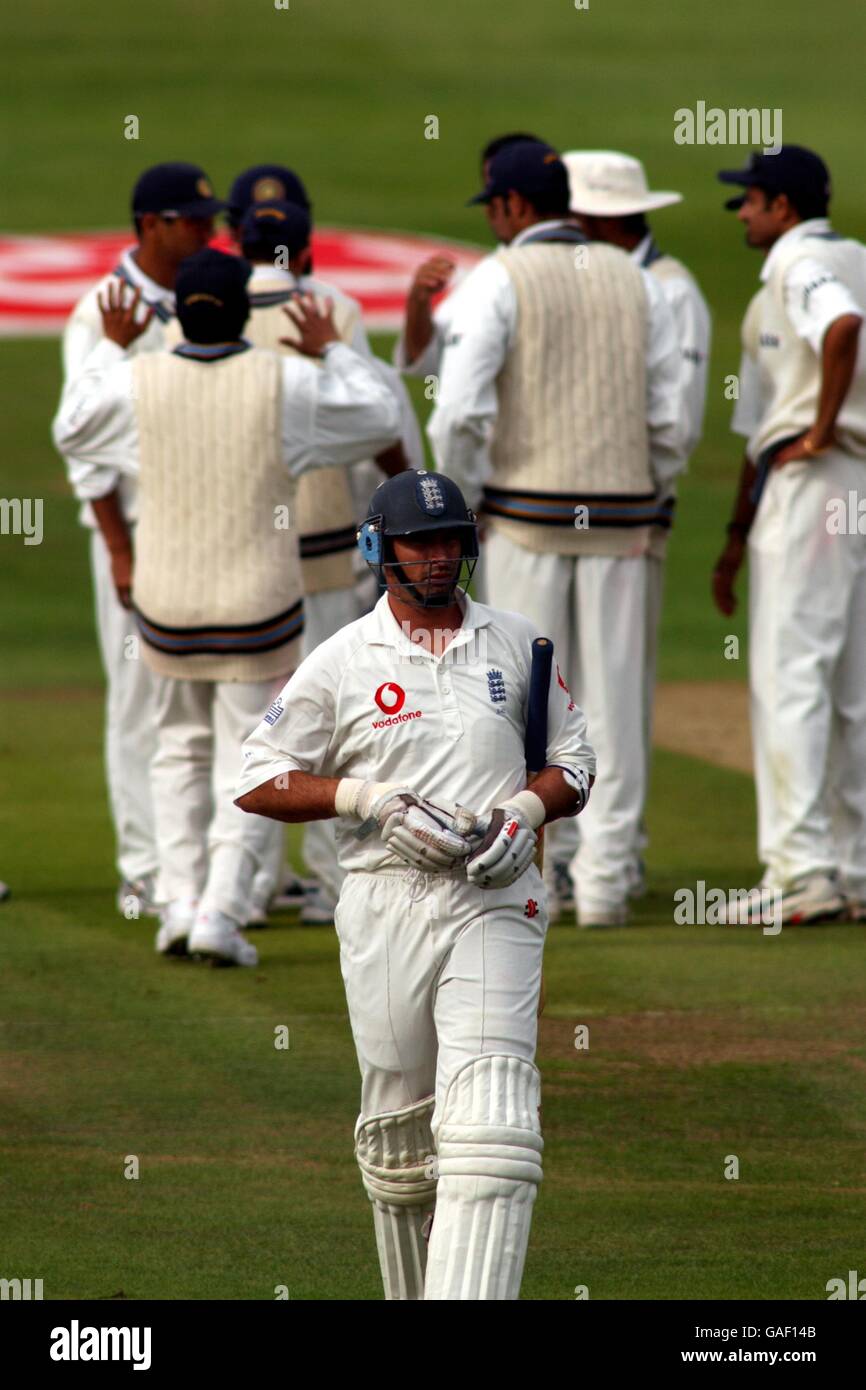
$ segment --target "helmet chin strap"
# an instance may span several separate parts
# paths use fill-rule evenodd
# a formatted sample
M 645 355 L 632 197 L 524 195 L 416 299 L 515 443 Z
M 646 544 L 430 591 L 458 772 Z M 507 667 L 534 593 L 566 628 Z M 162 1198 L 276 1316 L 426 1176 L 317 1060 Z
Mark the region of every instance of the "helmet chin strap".
M 463 564 L 463 557 L 453 582 L 443 594 L 424 594 L 417 585 L 409 580 L 402 565 L 398 562 L 385 562 L 382 568 L 394 571 L 402 588 L 412 596 L 407 602 L 414 606 L 421 608 L 446 607 L 453 603 Z M 435 561 L 428 561 L 428 574 L 426 582 L 429 586 L 431 581 L 430 568 Z

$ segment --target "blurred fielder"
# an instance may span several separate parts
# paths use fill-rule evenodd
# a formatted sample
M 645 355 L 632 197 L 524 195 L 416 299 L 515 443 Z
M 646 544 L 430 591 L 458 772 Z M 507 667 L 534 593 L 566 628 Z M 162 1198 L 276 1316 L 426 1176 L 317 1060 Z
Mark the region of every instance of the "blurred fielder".
M 308 468 L 346 465 L 394 441 L 400 420 L 393 396 L 362 358 L 340 342 L 332 320 L 305 297 L 293 307 L 303 353 L 324 358 L 323 365 L 255 348 L 241 336 L 249 313 L 246 262 L 209 249 L 183 263 L 177 281 L 178 316 L 186 337 L 175 349 L 127 359 L 126 347 L 147 328 L 112 296 L 102 308 L 106 338 L 90 355 L 83 374 L 66 389 L 55 426 L 56 444 L 70 459 L 77 494 L 89 499 L 107 496 L 125 472 L 140 476 L 140 506 L 132 594 L 144 657 L 154 674 L 157 746 L 151 770 L 159 864 L 158 900 L 165 906 L 156 949 L 166 954 L 200 954 L 228 964 L 256 965 L 257 953 L 239 930 L 247 922 L 252 881 L 278 836 L 272 822 L 242 815 L 232 803 L 242 741 L 262 718 L 275 720 L 274 696 L 298 663 L 303 605 L 297 537 L 291 525 L 295 478 Z
M 569 177 L 571 209 L 588 239 L 622 247 L 633 261 L 657 279 L 674 318 L 680 350 L 680 418 L 685 430 L 683 445 L 686 459 L 695 451 L 703 431 L 711 324 L 708 306 L 694 277 L 681 262 L 658 248 L 645 214 L 683 201 L 681 193 L 649 190 L 643 165 L 635 158 L 613 151 L 572 151 L 562 155 Z M 647 562 L 646 650 L 644 708 L 648 790 L 652 737 L 652 717 L 667 546 L 676 506 L 676 482 L 672 479 L 665 494 L 658 494 L 658 512 L 651 528 Z M 639 838 L 634 847 L 630 891 L 634 897 L 645 891 L 644 851 L 648 842 L 642 820 Z
M 135 655 L 138 631 L 129 604 L 132 543 L 137 515 L 136 480 L 125 474 L 116 493 L 83 505 L 79 519 L 91 531 L 91 559 L 98 634 L 107 687 L 105 741 L 106 773 L 117 848 L 117 864 L 121 881 L 117 905 L 122 912 L 133 899 L 143 913 L 154 913 L 157 860 L 149 772 L 156 740 L 151 671 Z M 146 329 L 130 343 L 129 351 L 136 355 L 161 349 L 174 316 L 174 285 L 181 261 L 206 246 L 213 233 L 213 216 L 225 206 L 215 196 L 203 170 L 192 164 L 172 163 L 154 166 L 143 173 L 134 187 L 131 202 L 137 245 L 124 252 L 116 268 L 79 299 L 64 329 L 62 348 L 65 386 L 80 375 L 90 354 L 104 336 L 99 303 L 109 289 L 122 284 L 139 297 L 135 315 Z
M 712 578 L 716 604 L 725 615 L 735 610 L 734 580 L 749 548 L 749 666 L 760 858 L 766 867 L 760 888 L 781 897 L 782 923 L 812 922 L 844 915 L 866 921 L 866 519 L 866 350 L 861 331 L 866 304 L 866 246 L 835 232 L 828 219 L 831 176 L 818 155 L 799 146 L 783 146 L 774 157 L 754 153 L 747 168 L 723 171 L 718 178 L 746 190 L 728 203 L 746 229 L 746 244 L 765 253 L 760 288 L 748 307 L 742 330 L 743 350 L 733 428 L 748 440 L 727 543 Z
M 528 791 L 524 755 L 533 627 L 525 618 L 477 604 L 457 587 L 464 561 L 471 570 L 478 551 L 476 522 L 456 485 L 442 475 L 413 470 L 378 487 L 359 537 L 363 553 L 387 589 L 373 611 L 320 645 L 300 666 L 279 700 L 279 713 L 248 738 L 238 806 L 290 822 L 336 818 L 339 853 L 346 874 L 336 915 L 347 1000 L 362 1078 L 361 1109 L 355 1132 L 357 1161 L 371 1203 L 387 1299 L 474 1300 L 517 1299 L 541 1167 L 536 1016 L 547 918 L 541 877 L 533 862 L 537 829 L 545 822 L 583 809 L 596 766 L 582 716 L 565 688 L 553 681 L 549 692 L 547 765 Z
M 372 460 L 364 460 L 350 468 L 320 469 L 298 481 L 296 504 L 305 600 L 304 654 L 371 607 L 377 596 L 366 568 L 362 585 L 357 582 L 356 531 L 370 493 L 385 474 L 390 475 L 408 465 L 423 466 L 423 451 L 416 415 L 397 371 L 372 355 L 357 301 L 313 274 L 311 205 L 304 184 L 291 169 L 271 164 L 254 166 L 236 177 L 229 196 L 229 217 L 235 239 L 254 269 L 249 283 L 251 314 L 245 332 L 254 345 L 293 354 L 297 351 L 291 323 L 282 310 L 300 291 L 330 300 L 339 338 L 368 360 L 395 394 L 401 413 L 401 441 Z M 318 879 L 318 890 L 306 896 L 299 919 L 304 923 L 331 922 L 342 879 L 332 826 L 317 822 L 306 827 L 303 845 L 304 861 Z M 254 887 L 253 918 L 263 919 L 283 871 L 283 850 L 278 860 L 258 876 Z
M 553 639 L 561 678 L 572 684 L 589 723 L 598 758 L 599 783 L 582 821 L 577 859 L 570 836 L 562 850 L 555 825 L 546 846 L 549 860 L 565 859 L 575 883 L 579 926 L 624 923 L 646 778 L 643 685 L 646 639 L 646 556 L 659 493 L 666 493 L 683 464 L 679 405 L 679 354 L 674 323 L 658 283 L 616 247 L 589 243 L 569 216 L 568 174 L 558 156 L 541 142 L 519 142 L 500 150 L 490 161 L 486 186 L 476 198 L 503 247 L 475 267 L 461 286 L 442 360 L 439 395 L 427 428 L 438 467 L 462 485 L 472 504 L 482 501 L 490 532 L 486 547 L 488 593 L 498 607 L 522 612 Z

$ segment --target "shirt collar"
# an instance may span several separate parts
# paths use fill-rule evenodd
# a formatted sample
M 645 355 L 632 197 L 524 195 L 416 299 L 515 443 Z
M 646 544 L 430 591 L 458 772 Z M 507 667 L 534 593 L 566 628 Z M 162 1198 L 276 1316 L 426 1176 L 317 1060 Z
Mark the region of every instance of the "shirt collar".
M 248 285 L 252 289 L 256 284 L 266 282 L 287 289 L 297 288 L 298 280 L 292 273 L 283 268 L 267 263 L 257 263 L 253 265 Z
M 390 607 L 387 593 L 382 595 L 367 618 L 368 630 L 365 636 L 374 644 L 392 647 L 402 654 L 415 657 L 427 657 L 434 661 L 447 656 L 449 652 L 466 645 L 472 640 L 476 631 L 490 624 L 489 610 L 485 606 L 478 604 L 463 590 L 458 587 L 457 595 L 463 614 L 463 623 L 440 657 L 430 649 L 432 644 L 413 641 L 409 632 L 404 629 L 395 617 Z
M 645 256 L 648 254 L 653 243 L 652 233 L 648 232 L 645 236 L 628 254 L 632 261 L 641 266 L 643 265 Z
M 798 223 L 781 235 L 774 244 L 765 259 L 760 274 L 761 281 L 766 282 L 772 272 L 773 265 L 779 258 L 780 248 L 787 249 L 807 236 L 818 234 L 825 234 L 832 229 L 828 218 L 813 218 Z
M 175 311 L 175 296 L 173 291 L 159 284 L 141 270 L 134 257 L 135 247 L 130 247 L 121 254 L 120 264 L 128 279 L 135 287 L 141 289 L 143 298 L 150 305 L 159 305 L 173 315 Z
M 511 248 L 519 246 L 531 236 L 549 230 L 565 227 L 571 228 L 575 225 L 570 219 L 562 218 L 555 218 L 536 223 L 526 228 L 515 236 L 509 244 Z

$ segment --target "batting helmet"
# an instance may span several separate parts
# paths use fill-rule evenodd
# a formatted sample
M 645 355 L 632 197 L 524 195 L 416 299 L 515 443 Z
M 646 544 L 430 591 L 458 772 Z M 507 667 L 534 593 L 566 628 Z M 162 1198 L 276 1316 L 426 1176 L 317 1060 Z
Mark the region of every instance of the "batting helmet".
M 380 485 L 371 498 L 366 519 L 357 532 L 358 546 L 367 563 L 383 587 L 387 587 L 388 571 L 392 572 L 410 596 L 407 601 L 421 607 L 447 606 L 452 602 L 465 563 L 469 583 L 479 556 L 477 522 L 474 512 L 468 508 L 459 487 L 445 475 L 421 469 L 403 471 Z M 395 538 L 405 538 L 434 533 L 448 533 L 461 539 L 461 553 L 449 583 L 444 586 L 439 575 L 434 575 L 432 567 L 442 565 L 442 559 L 412 562 L 412 569 L 426 563 L 426 577 L 410 579 L 394 556 L 393 542 Z

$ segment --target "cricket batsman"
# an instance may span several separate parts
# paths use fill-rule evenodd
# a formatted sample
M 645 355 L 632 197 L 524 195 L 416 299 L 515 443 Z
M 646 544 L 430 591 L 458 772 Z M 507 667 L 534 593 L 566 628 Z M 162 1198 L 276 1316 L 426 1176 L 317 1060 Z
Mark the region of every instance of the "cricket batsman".
M 335 918 L 349 1013 L 363 1084 L 354 1148 L 373 1216 L 386 1299 L 515 1300 L 519 1294 L 532 1210 L 542 1173 L 538 1070 L 534 1064 L 538 1002 L 547 911 L 541 876 L 533 861 L 540 826 L 583 809 L 596 771 L 584 719 L 564 684 L 549 682 L 547 764 L 527 789 L 525 753 L 534 626 L 522 616 L 475 603 L 458 584 L 465 563 L 470 576 L 478 554 L 477 524 L 457 485 L 444 475 L 412 469 L 376 488 L 358 544 L 385 590 L 373 611 L 334 634 L 307 656 L 246 744 L 237 805 L 246 811 L 293 823 L 336 818 L 338 853 L 345 876 Z

